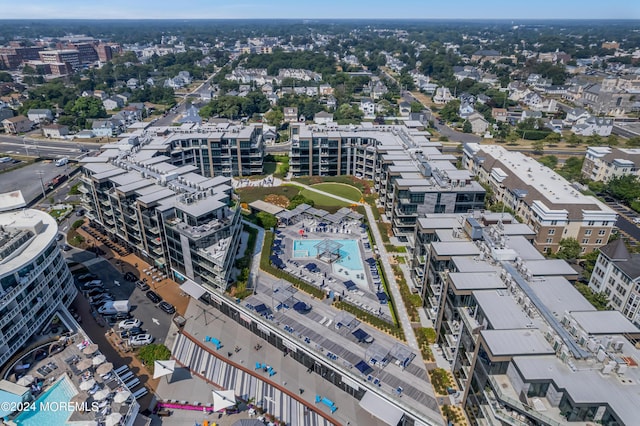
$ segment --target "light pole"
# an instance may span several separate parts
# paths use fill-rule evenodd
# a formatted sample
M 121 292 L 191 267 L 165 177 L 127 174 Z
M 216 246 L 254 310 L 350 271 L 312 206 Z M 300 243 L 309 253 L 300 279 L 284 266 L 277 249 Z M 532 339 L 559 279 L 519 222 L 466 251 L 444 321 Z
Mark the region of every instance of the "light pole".
M 41 185 L 42 194 L 43 198 L 43 202 L 46 198 L 46 194 L 44 185 L 42 177 L 44 174 L 44 172 L 42 171 L 37 171 L 36 173 L 39 177 Z

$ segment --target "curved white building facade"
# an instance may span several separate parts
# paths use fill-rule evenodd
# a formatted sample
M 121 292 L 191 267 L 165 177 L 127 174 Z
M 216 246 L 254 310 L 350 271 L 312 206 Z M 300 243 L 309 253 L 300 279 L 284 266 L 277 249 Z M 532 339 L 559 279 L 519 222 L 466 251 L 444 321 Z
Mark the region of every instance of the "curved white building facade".
M 0 366 L 6 362 L 49 320 L 55 311 L 70 304 L 77 294 L 71 274 L 62 256 L 56 240 L 58 229 L 56 221 L 48 214 L 37 210 L 27 209 L 0 212 Z

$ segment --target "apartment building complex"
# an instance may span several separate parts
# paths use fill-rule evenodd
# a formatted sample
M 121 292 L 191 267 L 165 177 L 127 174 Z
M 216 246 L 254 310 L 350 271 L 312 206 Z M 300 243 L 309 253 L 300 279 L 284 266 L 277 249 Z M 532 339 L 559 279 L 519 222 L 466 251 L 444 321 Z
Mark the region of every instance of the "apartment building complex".
M 56 239 L 58 228 L 56 221 L 47 213 L 32 209 L 24 209 L 25 204 L 19 191 L 0 195 L 0 365 L 5 364 L 37 332 L 51 319 L 55 312 L 70 305 L 77 293 L 72 276 L 63 258 Z
M 640 176 L 640 149 L 619 148 L 604 146 L 588 147 L 582 169 L 582 175 L 586 178 L 595 181 L 605 182 L 615 177 L 619 177 L 625 175 L 633 175 Z
M 433 305 L 430 309 L 437 333 L 437 341 L 443 356 L 451 362 L 453 375 L 462 394 L 463 405 L 471 423 L 477 425 L 507 424 L 530 425 L 554 425 L 591 422 L 611 425 L 634 424 L 637 413 L 636 390 L 640 390 L 637 360 L 640 352 L 635 345 L 640 337 L 640 331 L 617 311 L 598 311 L 570 284 L 578 275 L 564 260 L 545 258 L 531 243 L 531 230 L 525 231 L 526 225 L 517 223 L 508 215 L 475 213 L 471 215 L 436 215 L 422 219 L 422 229 L 431 229 L 433 253 L 427 257 L 425 269 L 440 287 L 431 297 Z
M 375 190 L 379 195 L 379 205 L 384 208 L 386 217 L 392 222 L 393 234 L 405 241 L 412 240 L 417 218 L 427 213 L 444 213 L 463 212 L 484 207 L 485 191 L 467 170 L 458 170 L 455 166 L 456 157 L 441 153 L 441 144 L 427 140 L 428 133 L 403 126 L 375 126 L 368 122 L 358 126 L 307 126 L 303 124 L 292 125 L 293 140 L 290 157 L 290 170 L 294 176 L 310 175 L 323 176 L 350 175 L 373 181 Z
M 588 253 L 606 244 L 617 219 L 617 213 L 594 197 L 583 195 L 565 179 L 547 167 L 519 152 L 509 151 L 500 146 L 491 145 L 465 144 L 463 164 L 478 177 L 479 181 L 490 187 L 496 202 L 500 202 L 515 212 L 524 222 L 532 227 L 536 233 L 534 244 L 541 252 L 556 252 L 562 239 L 573 237 L 580 243 L 583 253 Z
M 620 312 L 629 320 L 640 328 L 640 254 L 630 253 L 622 239 L 618 239 L 603 247 L 602 247 L 589 282 L 589 287 L 596 293 L 604 292 L 609 300 L 610 306 Z
M 226 123 L 210 124 L 185 123 L 178 127 L 154 127 L 145 122 L 130 127 L 128 133 L 120 135 L 120 140 L 113 144 L 102 145 L 102 158 L 117 158 L 122 147 L 136 147 L 134 152 L 127 148 L 134 161 L 145 161 L 157 156 L 163 156 L 165 161 L 177 167 L 190 165 L 195 167 L 198 173 L 204 176 L 245 176 L 263 174 L 264 142 L 262 136 L 262 126 L 257 124 L 247 125 Z
M 107 157 L 89 159 L 83 166 L 81 180 L 82 203 L 87 210 L 87 217 L 105 231 L 114 240 L 126 245 L 150 263 L 170 274 L 179 283 L 193 281 L 212 291 L 222 291 L 226 290 L 240 239 L 241 228 L 240 213 L 232 188 L 230 178 L 219 176 L 208 178 L 196 173 L 197 169 L 194 165 L 175 166 L 167 162 L 168 157 L 158 156 L 142 161 L 126 154 L 111 161 Z
M 40 60 L 45 64 L 49 63 L 56 64 L 67 64 L 74 70 L 79 68 L 81 63 L 80 60 L 80 54 L 78 50 L 72 49 L 66 49 L 64 50 L 44 50 L 39 52 Z

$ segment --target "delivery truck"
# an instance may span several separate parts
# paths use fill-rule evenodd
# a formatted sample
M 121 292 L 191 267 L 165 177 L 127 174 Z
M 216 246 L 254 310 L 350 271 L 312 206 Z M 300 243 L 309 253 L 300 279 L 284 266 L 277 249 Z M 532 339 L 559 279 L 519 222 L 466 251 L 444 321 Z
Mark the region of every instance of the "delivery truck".
M 130 305 L 128 300 L 117 300 L 113 301 L 108 301 L 103 304 L 98 310 L 99 313 L 103 315 L 113 315 L 119 313 L 128 313 L 130 310 Z

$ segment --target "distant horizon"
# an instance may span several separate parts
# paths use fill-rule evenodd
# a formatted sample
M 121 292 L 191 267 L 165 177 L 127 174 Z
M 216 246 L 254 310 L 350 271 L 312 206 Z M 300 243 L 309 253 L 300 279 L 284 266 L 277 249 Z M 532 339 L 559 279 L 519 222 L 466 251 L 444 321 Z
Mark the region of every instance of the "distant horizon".
M 307 21 L 311 22 L 342 21 L 348 22 L 351 21 L 406 21 L 414 22 L 431 21 L 472 22 L 512 22 L 516 24 L 520 22 L 534 22 L 538 23 L 547 22 L 555 22 L 598 21 L 626 21 L 631 22 L 636 21 L 640 22 L 640 18 L 297 18 L 293 17 L 281 18 L 274 17 L 264 18 L 242 18 L 240 17 L 220 18 L 126 18 L 121 18 L 0 18 L 0 22 L 11 21 Z
M 402 0 L 391 3 L 384 0 L 351 0 L 347 2 L 334 0 L 304 4 L 294 0 L 272 0 L 268 2 L 252 0 L 239 0 L 235 2 L 226 2 L 219 0 L 184 0 L 178 3 L 172 0 L 138 1 L 116 0 L 90 4 L 84 0 L 65 0 L 64 5 L 58 0 L 31 0 L 22 3 L 0 0 L 3 11 L 2 20 L 204 20 L 212 19 L 225 20 L 252 19 L 269 20 L 273 19 L 318 20 L 516 20 L 640 20 L 640 3 L 631 4 L 628 0 L 611 0 L 605 5 L 595 0 L 567 0 L 560 2 L 552 0 L 539 0 L 535 2 L 515 2 L 504 0 L 462 0 L 434 4 L 418 0 Z

